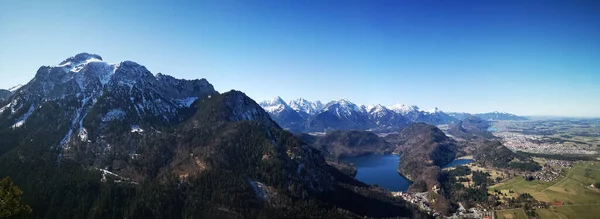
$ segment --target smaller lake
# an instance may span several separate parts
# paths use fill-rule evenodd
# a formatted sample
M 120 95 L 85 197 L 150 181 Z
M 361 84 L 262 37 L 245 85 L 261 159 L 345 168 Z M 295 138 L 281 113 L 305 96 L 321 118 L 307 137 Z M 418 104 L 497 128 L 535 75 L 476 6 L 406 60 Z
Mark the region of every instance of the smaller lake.
M 465 165 L 474 162 L 474 160 L 472 159 L 457 159 L 455 160 L 454 160 L 448 164 L 442 167 L 442 169 L 447 168 L 463 165 Z
M 397 170 L 398 168 L 400 156 L 393 154 L 374 154 L 368 155 L 340 159 L 344 162 L 354 164 L 357 169 L 357 174 L 355 178 L 360 181 L 367 184 L 376 185 L 391 191 L 406 191 L 410 185 L 410 181 L 399 174 Z

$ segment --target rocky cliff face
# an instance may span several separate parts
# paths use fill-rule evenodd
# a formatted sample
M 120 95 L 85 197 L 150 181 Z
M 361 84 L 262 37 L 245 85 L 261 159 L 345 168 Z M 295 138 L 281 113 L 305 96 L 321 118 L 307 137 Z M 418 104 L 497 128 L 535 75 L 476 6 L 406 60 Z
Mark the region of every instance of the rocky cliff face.
M 0 109 L 0 118 L 10 124 L 13 129 L 25 127 L 34 128 L 30 123 L 29 117 L 38 117 L 48 111 L 57 111 L 54 129 L 58 128 L 64 133 L 57 147 L 70 148 L 69 144 L 75 138 L 81 141 L 93 143 L 103 141 L 104 132 L 113 124 L 146 129 L 156 128 L 166 124 L 174 124 L 183 120 L 186 114 L 180 112 L 188 107 L 201 95 L 216 92 L 212 86 L 205 79 L 188 81 L 160 75 L 156 77 L 143 66 L 131 61 L 125 61 L 115 64 L 104 63 L 99 55 L 83 53 L 67 59 L 56 66 L 43 66 L 37 71 L 36 76 L 16 93 L 10 97 L 9 103 Z

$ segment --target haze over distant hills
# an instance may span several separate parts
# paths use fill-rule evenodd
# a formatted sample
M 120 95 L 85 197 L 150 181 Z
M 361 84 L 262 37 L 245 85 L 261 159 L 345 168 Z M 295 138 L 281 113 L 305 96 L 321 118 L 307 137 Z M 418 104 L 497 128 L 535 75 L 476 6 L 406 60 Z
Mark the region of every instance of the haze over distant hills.
M 447 113 L 437 108 L 427 110 L 423 110 L 417 106 L 402 104 L 397 104 L 387 107 L 380 104 L 366 106 L 364 105 L 358 105 L 346 99 L 331 101 L 324 104 L 320 101 L 311 101 L 301 98 L 287 102 L 279 97 L 274 97 L 272 100 L 259 102 L 260 104 L 271 116 L 278 124 L 287 129 L 294 132 L 320 132 L 334 130 L 367 130 L 381 132 L 396 131 L 407 126 L 411 123 L 416 122 L 422 122 L 436 125 L 453 123 L 472 116 L 476 116 L 485 120 L 525 120 L 527 118 L 508 113 L 496 112 L 474 114 L 466 113 Z
M 459 113 L 455 112 L 447 113 L 450 115 L 460 120 L 466 119 L 472 116 L 475 116 L 485 120 L 526 120 L 529 118 L 522 116 L 518 116 L 514 114 L 503 112 L 493 111 L 495 112 L 481 113 L 474 113 L 476 114 L 468 113 Z

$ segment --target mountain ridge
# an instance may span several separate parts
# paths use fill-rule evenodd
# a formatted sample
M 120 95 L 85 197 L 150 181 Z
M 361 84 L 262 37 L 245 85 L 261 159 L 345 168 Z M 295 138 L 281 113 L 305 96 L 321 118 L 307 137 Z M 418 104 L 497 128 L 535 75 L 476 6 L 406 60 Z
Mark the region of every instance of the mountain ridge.
M 32 218 L 74 218 L 97 217 L 140 218 L 174 217 L 187 218 L 277 218 L 293 215 L 301 217 L 354 218 L 366 216 L 373 217 L 429 217 L 404 202 L 399 202 L 386 193 L 363 184 L 330 166 L 320 152 L 281 128 L 260 105 L 240 91 L 217 92 L 207 80 L 183 80 L 160 74 L 153 74 L 143 66 L 131 61 L 109 64 L 97 55 L 82 53 L 67 59 L 56 66 L 41 66 L 32 80 L 3 102 L 0 111 L 0 177 L 9 176 L 25 191 L 24 201 L 34 208 Z
M 486 120 L 523 120 L 527 118 L 508 113 L 495 112 L 475 114 L 465 113 L 445 112 L 436 107 L 428 110 L 423 110 L 417 106 L 413 105 L 408 105 L 400 103 L 387 107 L 380 104 L 368 105 L 358 105 L 346 99 L 330 101 L 323 105 L 321 101 L 311 101 L 301 98 L 287 102 L 277 95 L 273 100 L 260 102 L 260 104 L 282 127 L 294 132 L 324 132 L 334 130 L 344 130 L 349 129 L 366 130 L 384 133 L 397 131 L 415 122 L 423 122 L 435 125 L 448 124 L 454 123 L 472 116 L 476 116 Z

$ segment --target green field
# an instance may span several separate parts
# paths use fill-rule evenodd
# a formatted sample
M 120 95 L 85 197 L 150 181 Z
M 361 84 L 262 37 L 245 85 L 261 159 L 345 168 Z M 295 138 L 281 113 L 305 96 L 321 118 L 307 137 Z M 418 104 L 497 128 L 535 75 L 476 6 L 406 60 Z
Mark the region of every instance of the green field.
M 593 183 L 600 182 L 600 165 L 591 163 L 579 164 L 571 168 L 566 172 L 565 176 L 549 183 L 535 180 L 533 181 L 527 181 L 522 177 L 516 177 L 505 182 L 493 186 L 489 188 L 492 192 L 494 189 L 503 190 L 512 190 L 517 194 L 528 193 L 532 195 L 536 200 L 550 203 L 559 202 L 564 205 L 558 206 L 554 206 L 549 209 L 539 209 L 536 211 L 541 218 L 600 218 L 600 190 L 588 187 Z M 500 219 L 502 215 L 498 215 Z
M 540 219 L 556 219 L 560 218 L 564 219 L 566 218 L 589 219 L 594 219 L 600 217 L 600 205 L 592 205 L 588 206 L 560 206 L 552 207 L 549 209 L 541 209 L 535 210 Z
M 600 179 L 600 166 L 596 165 L 588 164 L 590 165 L 582 165 L 576 166 L 574 171 L 571 175 L 571 178 L 585 184 L 589 185 L 593 183 L 598 182 Z
M 538 180 L 531 181 L 527 181 L 522 177 L 516 177 L 509 180 L 499 184 L 490 187 L 490 190 L 498 189 L 499 190 L 512 190 L 520 194 L 523 193 L 528 193 L 532 194 L 540 192 L 549 187 L 555 183 L 550 182 L 536 181 Z M 557 180 L 561 180 L 561 178 Z
M 499 219 L 527 219 L 527 218 L 524 211 L 521 209 L 514 209 L 510 210 L 499 210 L 495 212 L 496 214 L 496 218 Z
M 555 210 L 553 209 L 537 209 L 536 212 L 540 219 L 548 219 L 561 218 L 558 215 L 553 212 Z
M 557 179 L 555 182 L 544 182 L 536 180 L 532 181 L 527 181 L 522 177 L 517 177 L 500 184 L 490 187 L 490 190 L 498 189 L 499 190 L 512 190 L 518 194 L 527 193 L 531 194 L 536 200 L 551 203 L 557 201 L 564 203 L 569 203 L 574 205 L 583 204 L 600 204 L 600 192 L 596 189 L 589 188 L 590 184 L 600 181 L 600 168 L 597 169 L 598 165 L 593 165 L 589 164 L 580 164 L 568 170 L 565 177 Z

